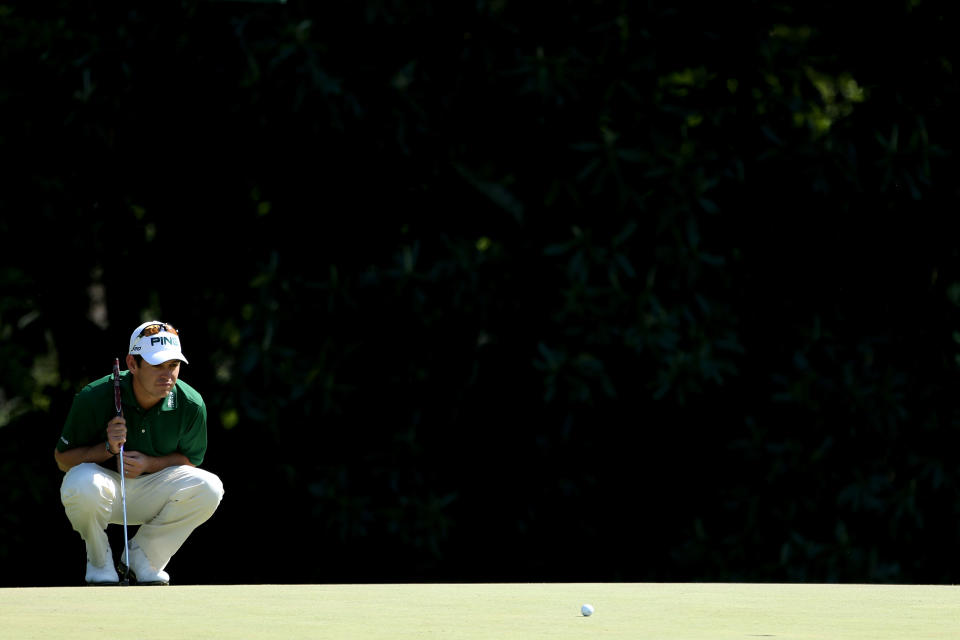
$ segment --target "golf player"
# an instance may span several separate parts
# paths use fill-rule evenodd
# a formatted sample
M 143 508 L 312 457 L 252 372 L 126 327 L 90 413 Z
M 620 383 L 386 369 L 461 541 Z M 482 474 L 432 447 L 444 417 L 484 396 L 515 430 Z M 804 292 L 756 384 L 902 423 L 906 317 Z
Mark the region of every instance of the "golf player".
M 92 585 L 117 585 L 119 578 L 106 532 L 107 525 L 124 523 L 124 497 L 127 522 L 140 527 L 128 544 L 119 561 L 122 572 L 129 566 L 130 581 L 143 585 L 161 585 L 170 583 L 165 567 L 193 530 L 212 516 L 223 497 L 223 486 L 218 476 L 199 468 L 207 448 L 206 409 L 201 394 L 178 378 L 184 358 L 178 333 L 171 325 L 157 321 L 143 323 L 132 332 L 125 361 L 128 370 L 119 374 L 123 416 L 117 416 L 114 383 L 109 375 L 86 385 L 75 397 L 53 456 L 64 474 L 60 496 L 69 520 L 86 544 L 86 583 Z M 123 444 L 124 496 L 122 496 L 119 455 Z

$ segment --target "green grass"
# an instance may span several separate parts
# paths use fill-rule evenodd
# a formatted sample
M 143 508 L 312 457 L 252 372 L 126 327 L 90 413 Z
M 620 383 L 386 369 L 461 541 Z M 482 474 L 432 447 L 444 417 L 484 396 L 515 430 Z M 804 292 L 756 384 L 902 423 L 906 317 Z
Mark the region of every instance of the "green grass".
M 146 639 L 193 638 L 240 640 L 318 638 L 356 639 L 453 638 L 540 638 L 562 640 L 567 638 L 712 640 L 770 638 L 778 639 L 895 640 L 954 637 L 960 630 L 960 587 L 944 586 L 700 584 L 521 584 L 307 585 L 271 585 L 0 589 L 0 629 L 3 637 L 93 639 L 109 637 Z M 581 603 L 593 603 L 597 612 L 588 618 L 579 615 Z

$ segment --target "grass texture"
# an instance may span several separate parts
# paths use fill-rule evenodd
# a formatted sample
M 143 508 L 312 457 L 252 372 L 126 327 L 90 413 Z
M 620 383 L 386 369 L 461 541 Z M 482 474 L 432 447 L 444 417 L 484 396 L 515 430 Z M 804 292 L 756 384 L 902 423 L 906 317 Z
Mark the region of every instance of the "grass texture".
M 520 583 L 510 584 L 267 585 L 0 589 L 0 627 L 3 637 L 23 639 L 40 638 L 99 639 L 107 637 L 148 639 L 191 638 L 245 640 L 318 638 L 357 639 L 455 638 L 459 639 L 566 638 L 707 640 L 773 638 L 780 640 L 836 639 L 894 640 L 955 637 L 960 631 L 960 588 L 951 586 L 772 584 Z M 583 618 L 579 608 L 586 602 L 595 606 L 595 615 Z

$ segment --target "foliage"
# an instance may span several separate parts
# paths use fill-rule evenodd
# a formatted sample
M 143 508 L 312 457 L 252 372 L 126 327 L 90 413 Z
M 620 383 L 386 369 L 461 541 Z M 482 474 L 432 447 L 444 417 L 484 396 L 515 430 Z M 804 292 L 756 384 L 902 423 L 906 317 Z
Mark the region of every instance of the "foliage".
M 256 566 L 263 580 L 504 579 L 949 581 L 960 510 L 952 452 L 960 424 L 949 391 L 957 380 L 956 318 L 960 300 L 950 145 L 956 89 L 948 21 L 938 5 L 913 2 L 879 13 L 877 31 L 864 34 L 819 3 L 791 6 L 747 2 L 710 9 L 673 3 L 561 2 L 547 8 L 502 0 L 471 3 L 381 2 L 327 6 L 291 1 L 285 5 L 186 1 L 175 7 L 89 10 L 65 3 L 0 7 L 1 141 L 10 157 L 0 230 L 7 246 L 0 306 L 0 351 L 9 363 L 0 381 L 4 452 L 30 427 L 37 450 L 54 443 L 74 391 L 107 369 L 140 317 L 161 317 L 181 327 L 191 363 L 184 373 L 211 405 L 211 446 L 207 466 L 225 477 L 228 498 L 209 528 L 213 537 L 242 527 L 268 544 L 290 545 L 288 527 L 248 520 L 266 507 L 299 530 L 304 563 L 295 567 Z M 203 558 L 229 581 L 233 559 Z M 42 509 L 57 510 L 52 478 Z M 582 544 L 597 550 L 589 559 L 570 552 Z M 894 31 L 912 46 L 887 47 Z

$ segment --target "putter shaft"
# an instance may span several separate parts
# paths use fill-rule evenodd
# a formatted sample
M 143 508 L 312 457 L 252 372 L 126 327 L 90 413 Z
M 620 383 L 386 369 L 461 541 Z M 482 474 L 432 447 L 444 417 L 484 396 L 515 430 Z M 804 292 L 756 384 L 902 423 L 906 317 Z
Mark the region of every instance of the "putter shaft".
M 124 552 L 125 561 L 124 566 L 124 581 L 129 582 L 129 572 L 130 558 L 128 537 L 126 504 L 125 485 L 125 472 L 123 460 L 124 449 L 124 445 L 121 444 L 119 453 L 120 459 L 121 495 L 123 518 Z
M 119 453 L 119 463 L 123 520 L 124 550 L 124 556 L 126 560 L 124 564 L 124 579 L 121 584 L 129 584 L 129 568 L 130 560 L 128 536 L 126 502 L 125 486 L 124 449 L 124 443 L 121 443 Z M 113 369 L 113 374 L 114 396 L 116 413 L 118 417 L 123 417 L 120 384 L 119 358 L 115 358 Z

